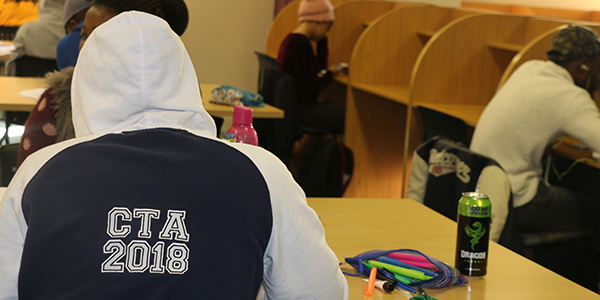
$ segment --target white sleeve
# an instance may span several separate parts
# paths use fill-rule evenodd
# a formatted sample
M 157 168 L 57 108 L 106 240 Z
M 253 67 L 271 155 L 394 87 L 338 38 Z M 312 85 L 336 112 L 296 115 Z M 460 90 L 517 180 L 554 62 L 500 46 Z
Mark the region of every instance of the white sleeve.
M 250 155 L 251 159 L 256 163 L 267 182 L 271 196 L 271 204 L 273 212 L 273 226 L 269 242 L 264 259 L 264 269 L 263 282 L 264 292 L 258 295 L 268 299 L 348 299 L 348 284 L 339 267 L 339 262 L 335 254 L 326 243 L 324 230 L 318 216 L 313 209 L 308 206 L 304 193 L 294 180 L 285 166 L 273 156 L 267 156 L 263 154 L 258 156 Z
M 595 103 L 586 92 L 582 91 L 579 96 L 565 103 L 563 107 L 561 107 L 560 111 L 565 120 L 563 129 L 566 134 L 575 138 L 588 146 L 592 149 L 594 158 L 600 161 L 600 113 Z
M 506 172 L 497 166 L 493 165 L 484 168 L 479 178 L 478 187 L 478 191 L 489 196 L 492 204 L 492 209 L 490 239 L 495 242 L 499 241 L 501 235 L 505 225 L 509 210 L 509 202 L 511 195 L 511 187 Z
M 27 230 L 27 226 L 23 215 L 21 203 L 21 192 L 14 188 L 9 188 L 0 202 L 0 300 L 18 299 L 18 276 L 25 237 Z
M 415 151 L 413 155 L 407 190 L 407 198 L 412 199 L 420 203 L 424 204 L 424 198 L 427 184 L 428 176 L 428 162 L 426 161 Z

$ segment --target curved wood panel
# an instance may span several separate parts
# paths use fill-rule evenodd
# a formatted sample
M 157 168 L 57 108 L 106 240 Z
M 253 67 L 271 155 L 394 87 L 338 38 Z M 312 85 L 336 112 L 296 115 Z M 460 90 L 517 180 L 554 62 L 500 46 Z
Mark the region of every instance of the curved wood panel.
M 550 48 L 551 43 L 554 36 L 561 30 L 567 27 L 569 25 L 561 25 L 544 33 L 537 37 L 533 40 L 514 56 L 511 62 L 504 72 L 498 84 L 497 90 L 499 89 L 516 69 L 525 62 L 529 60 L 536 59 L 547 60 L 547 52 Z
M 272 24 L 268 34 L 266 50 L 266 54 L 272 57 L 277 57 L 279 48 L 281 43 L 287 35 L 299 25 L 298 16 L 298 11 L 300 0 L 296 0 L 289 3 L 278 13 Z
M 494 12 L 518 15 L 529 15 L 553 17 L 575 20 L 596 22 L 600 21 L 600 12 L 596 11 L 574 10 L 540 7 L 534 7 L 519 5 L 505 4 L 481 2 L 462 1 L 461 7 L 471 9 L 488 12 Z
M 350 60 L 350 85 L 348 89 L 346 112 L 345 143 L 353 150 L 355 159 L 355 172 L 345 197 L 360 197 L 365 196 L 395 198 L 401 197 L 403 193 L 403 176 L 405 161 L 403 154 L 407 116 L 410 112 L 408 97 L 410 72 L 419 53 L 430 37 L 447 23 L 469 12 L 454 9 L 415 5 L 395 9 L 379 17 L 368 26 L 357 41 Z
M 396 3 L 385 1 L 358 0 L 347 2 L 335 7 L 336 21 L 328 35 L 329 39 L 329 62 L 332 63 L 344 62 L 349 63 L 351 54 L 357 40 L 369 24 L 378 17 L 400 5 L 404 6 L 409 4 Z
M 350 78 L 353 87 L 394 100 L 401 103 L 408 104 L 408 93 L 412 68 L 419 54 L 431 36 L 438 30 L 451 21 L 464 15 L 473 14 L 471 12 L 449 8 L 426 6 L 410 6 L 396 9 L 380 17 L 367 28 L 355 46 L 350 62 L 352 69 L 350 73 Z
M 485 106 L 494 94 L 498 83 L 503 73 L 515 55 L 529 42 L 541 34 L 566 22 L 556 19 L 541 19 L 522 16 L 506 15 L 473 15 L 449 24 L 435 35 L 421 53 L 413 70 L 410 94 L 411 105 L 418 105 L 430 103 L 443 104 L 481 105 Z

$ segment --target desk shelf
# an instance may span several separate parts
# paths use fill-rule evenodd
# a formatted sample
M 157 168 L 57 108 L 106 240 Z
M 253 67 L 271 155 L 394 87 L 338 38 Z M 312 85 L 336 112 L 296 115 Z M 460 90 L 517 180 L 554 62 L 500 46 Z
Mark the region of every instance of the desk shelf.
M 432 37 L 436 32 L 437 31 L 427 30 L 417 30 L 417 34 L 420 36 L 428 38 Z
M 512 52 L 517 53 L 523 49 L 524 47 L 523 45 L 510 43 L 498 42 L 490 42 L 487 46 L 493 49 L 503 50 Z
M 352 84 L 352 88 L 371 94 L 402 104 L 407 105 L 409 104 L 409 89 L 410 88 L 406 87 L 386 85 L 362 84 L 358 83 L 356 84 Z

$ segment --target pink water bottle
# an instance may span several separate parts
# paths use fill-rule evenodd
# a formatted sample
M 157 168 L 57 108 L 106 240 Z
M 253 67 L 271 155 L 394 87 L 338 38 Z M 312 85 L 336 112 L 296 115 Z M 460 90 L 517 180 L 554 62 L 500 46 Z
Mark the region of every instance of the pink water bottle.
M 233 113 L 233 124 L 226 133 L 231 133 L 235 134 L 235 142 L 249 144 L 258 146 L 258 141 L 257 134 L 255 130 L 252 125 L 252 109 L 242 106 L 235 106 Z

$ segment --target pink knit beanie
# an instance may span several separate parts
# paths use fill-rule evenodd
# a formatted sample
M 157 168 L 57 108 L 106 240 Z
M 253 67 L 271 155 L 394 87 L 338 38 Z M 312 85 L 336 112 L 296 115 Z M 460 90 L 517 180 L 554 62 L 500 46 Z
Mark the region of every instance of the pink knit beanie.
M 331 22 L 335 21 L 335 16 L 333 10 L 333 6 L 329 0 L 302 0 L 299 6 L 298 15 L 299 13 L 299 21 Z

